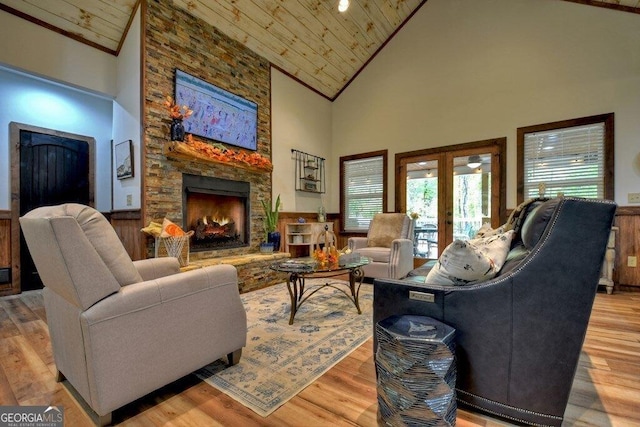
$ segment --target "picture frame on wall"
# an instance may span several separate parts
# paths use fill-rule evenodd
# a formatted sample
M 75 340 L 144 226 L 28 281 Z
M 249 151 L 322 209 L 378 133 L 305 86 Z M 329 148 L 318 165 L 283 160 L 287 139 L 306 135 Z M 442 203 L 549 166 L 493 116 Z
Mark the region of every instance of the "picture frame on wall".
M 134 177 L 133 148 L 132 140 L 127 140 L 125 141 L 114 145 L 114 171 L 117 179 L 120 180 Z
M 186 106 L 194 113 L 183 121 L 185 132 L 201 137 L 255 151 L 257 150 L 258 104 L 177 69 L 175 73 L 175 101 L 177 105 Z

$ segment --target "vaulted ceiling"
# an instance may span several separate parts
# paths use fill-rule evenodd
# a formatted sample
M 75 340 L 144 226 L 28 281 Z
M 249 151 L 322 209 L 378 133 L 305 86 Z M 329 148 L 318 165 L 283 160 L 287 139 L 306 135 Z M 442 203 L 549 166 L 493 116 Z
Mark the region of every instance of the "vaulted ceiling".
M 207 22 L 268 60 L 277 68 L 329 99 L 334 99 L 402 26 L 428 0 L 353 0 L 345 13 L 338 12 L 338 0 L 173 0 L 174 5 Z M 0 0 L 0 9 L 112 54 L 118 54 L 140 0 Z M 640 14 L 640 0 L 563 0 L 587 5 Z

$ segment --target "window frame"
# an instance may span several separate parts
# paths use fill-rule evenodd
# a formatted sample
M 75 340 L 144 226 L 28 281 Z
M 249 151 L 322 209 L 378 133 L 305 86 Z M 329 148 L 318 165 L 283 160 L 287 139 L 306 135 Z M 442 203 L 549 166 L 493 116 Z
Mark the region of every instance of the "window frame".
M 344 233 L 356 235 L 361 234 L 366 234 L 367 230 L 345 230 L 346 222 L 346 208 L 345 210 L 346 196 L 344 193 L 345 175 L 345 165 L 347 162 L 377 157 L 382 157 L 382 183 L 383 187 L 382 192 L 382 212 L 387 212 L 388 176 L 388 150 L 378 150 L 380 151 L 375 151 L 340 157 L 340 233 Z
M 547 123 L 517 128 L 517 204 L 524 202 L 524 190 L 525 182 L 524 165 L 525 161 L 524 156 L 525 149 L 524 144 L 525 135 L 531 133 L 564 129 L 579 126 L 586 126 L 600 123 L 604 123 L 604 138 L 603 143 L 604 147 L 604 172 L 603 177 L 604 199 L 614 200 L 614 113 L 604 114 L 584 117 Z

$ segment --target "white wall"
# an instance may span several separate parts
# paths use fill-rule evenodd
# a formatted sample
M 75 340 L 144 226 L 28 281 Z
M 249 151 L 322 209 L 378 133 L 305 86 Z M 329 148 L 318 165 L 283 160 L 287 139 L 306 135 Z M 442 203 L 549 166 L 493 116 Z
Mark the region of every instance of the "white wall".
M 113 210 L 141 209 L 141 193 L 140 186 L 142 173 L 141 164 L 141 124 L 140 120 L 141 114 L 140 46 L 141 34 L 140 27 L 141 23 L 140 8 L 138 8 L 117 59 L 117 93 L 113 108 L 113 140 L 116 144 L 128 140 L 132 140 L 133 146 L 133 155 L 134 177 L 118 180 L 114 173 L 112 177 L 113 193 Z
M 331 102 L 300 84 L 272 67 L 271 74 L 272 161 L 274 168 L 272 187 L 274 196 L 280 194 L 284 212 L 317 212 L 324 202 L 327 195 L 299 191 L 295 191 L 295 184 L 299 177 L 295 177 L 295 162 L 290 149 L 294 149 L 327 159 L 327 163 L 331 163 Z M 326 187 L 329 193 L 335 193 L 339 182 L 338 176 L 330 175 L 327 170 Z
M 0 129 L 5 130 L 0 132 L 0 210 L 10 210 L 9 123 L 15 122 L 93 137 L 96 141 L 96 155 L 95 197 L 97 209 L 109 211 L 111 207 L 110 164 L 110 145 L 112 126 L 112 104 L 111 100 L 38 79 L 0 67 Z
M 8 65 L 15 69 L 26 71 L 34 75 L 43 76 L 55 81 L 63 82 L 92 91 L 113 96 L 116 92 L 115 57 L 106 53 L 49 30 L 0 10 L 0 63 Z
M 516 206 L 516 131 L 518 127 L 611 112 L 615 112 L 615 201 L 627 206 L 627 192 L 640 192 L 640 166 L 634 166 L 640 149 L 640 15 L 553 0 L 429 0 L 332 105 L 332 141 L 331 176 L 339 177 L 339 156 L 389 148 L 389 208 L 394 209 L 394 153 L 507 136 L 507 208 Z M 337 191 L 331 193 L 330 211 L 337 211 L 339 200 Z

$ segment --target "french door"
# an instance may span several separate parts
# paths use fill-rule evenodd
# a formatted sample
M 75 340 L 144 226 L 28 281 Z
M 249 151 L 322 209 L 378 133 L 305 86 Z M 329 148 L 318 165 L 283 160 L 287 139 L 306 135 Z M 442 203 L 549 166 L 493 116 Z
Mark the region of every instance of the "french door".
M 504 179 L 505 169 L 504 154 L 506 139 L 498 139 L 401 154 L 396 157 L 398 162 L 396 204 L 400 212 L 406 212 L 416 217 L 414 240 L 414 256 L 426 258 L 437 258 L 445 247 L 455 239 L 465 240 L 473 237 L 484 223 L 490 223 L 495 229 L 505 218 L 505 192 Z

